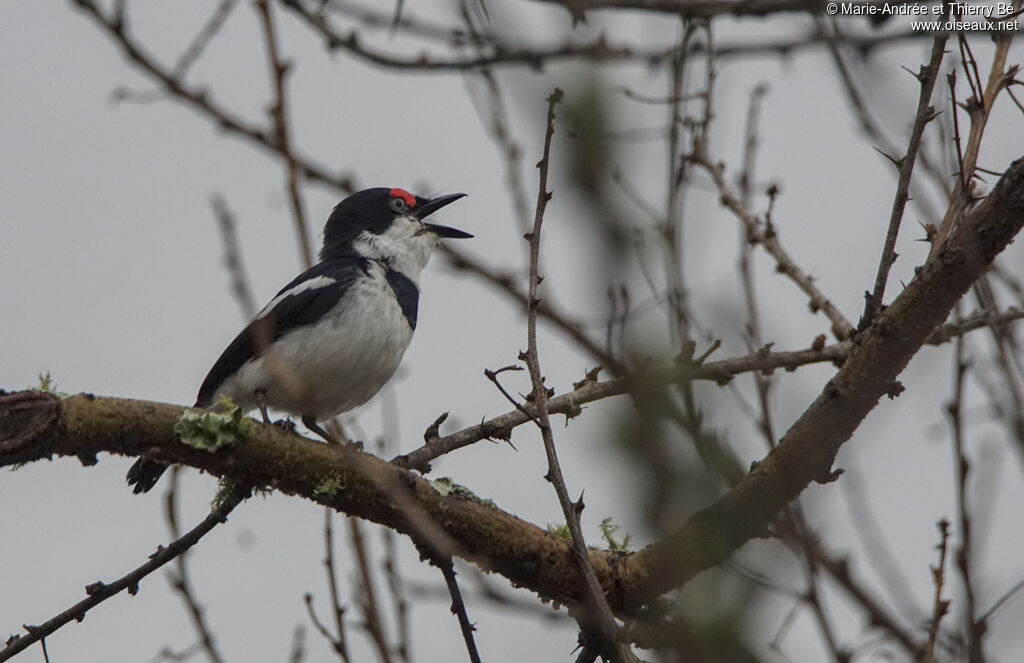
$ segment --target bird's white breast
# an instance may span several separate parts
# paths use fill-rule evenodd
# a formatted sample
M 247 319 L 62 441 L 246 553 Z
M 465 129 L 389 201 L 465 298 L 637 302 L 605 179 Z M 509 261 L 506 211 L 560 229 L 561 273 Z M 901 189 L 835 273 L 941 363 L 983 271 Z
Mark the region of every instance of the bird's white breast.
M 394 374 L 411 339 L 413 331 L 404 315 L 380 265 L 371 261 L 367 276 L 354 282 L 337 303 L 318 323 L 291 330 L 275 341 L 267 353 L 246 363 L 217 390 L 249 409 L 256 405 L 254 394 L 259 389 L 263 389 L 267 406 L 301 416 L 312 415 L 318 420 L 325 420 L 363 404 L 373 397 Z M 309 385 L 319 385 L 315 390 Z

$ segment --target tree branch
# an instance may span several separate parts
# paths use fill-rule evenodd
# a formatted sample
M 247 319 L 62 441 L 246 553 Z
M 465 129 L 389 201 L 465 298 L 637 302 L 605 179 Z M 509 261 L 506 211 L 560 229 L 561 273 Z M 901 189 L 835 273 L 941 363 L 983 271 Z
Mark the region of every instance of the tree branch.
M 246 484 L 271 487 L 389 527 L 415 539 L 423 533 L 402 502 L 410 503 L 458 546 L 453 552 L 489 571 L 496 572 L 546 598 L 573 604 L 581 599 L 584 585 L 575 556 L 564 541 L 483 501 L 459 495 L 443 496 L 422 478 L 353 448 L 320 444 L 272 426 L 255 424 L 245 443 L 213 453 L 181 444 L 172 429 L 183 408 L 166 404 L 82 395 L 62 400 L 49 394 L 0 394 L 0 465 L 46 458 L 52 454 L 77 457 L 90 465 L 99 451 L 131 456 L 147 455 L 168 462 L 186 464 Z M 747 540 L 763 535 L 777 512 L 813 481 L 827 482 L 839 475 L 830 469 L 838 450 L 883 395 L 895 396 L 901 388 L 895 379 L 963 294 L 1024 225 L 1024 162 L 1021 158 L 1008 169 L 988 197 L 970 213 L 896 300 L 856 337 L 841 369 L 766 458 L 716 503 L 698 513 L 679 531 L 633 555 L 591 550 L 587 553 L 613 610 L 627 612 L 684 583 L 700 571 L 718 564 Z M 64 622 L 72 620 L 81 610 L 69 612 Z
M 126 589 L 133 595 L 137 592 L 139 582 L 149 574 L 183 554 L 216 526 L 226 521 L 228 514 L 250 494 L 250 488 L 236 485 L 215 506 L 207 517 L 191 530 L 165 547 L 161 546 L 146 563 L 111 583 L 96 582 L 86 586 L 87 597 L 39 626 L 25 626 L 28 635 L 16 635 L 8 639 L 4 648 L 0 650 L 0 661 L 6 661 L 29 646 L 74 620 L 81 621 L 91 608 Z
M 899 174 L 897 187 L 883 249 L 880 259 L 873 291 L 867 297 L 860 327 L 867 326 L 880 309 L 890 269 L 896 259 L 895 246 L 905 207 L 909 199 L 910 183 L 925 127 L 937 114 L 930 102 L 939 70 L 944 54 L 948 33 L 941 33 L 934 38 L 929 62 L 926 67 L 922 67 L 917 77 L 920 83 L 919 101 L 906 153 L 899 163 Z
M 120 48 L 126 57 L 130 60 L 144 73 L 157 81 L 170 95 L 204 116 L 214 121 L 218 127 L 226 132 L 247 138 L 252 142 L 272 153 L 286 158 L 272 131 L 252 124 L 220 104 L 204 89 L 191 86 L 173 71 L 163 66 L 136 40 L 130 36 L 127 25 L 116 16 L 107 17 L 93 0 L 70 0 L 101 28 Z M 304 155 L 294 154 L 293 158 L 303 176 L 312 181 L 318 181 L 343 191 L 354 191 L 356 187 L 351 176 L 347 174 L 337 175 L 329 173 L 325 168 Z
M 916 279 L 854 340 L 856 347 L 810 407 L 797 420 L 774 449 L 719 501 L 694 515 L 679 531 L 627 559 L 624 582 L 636 592 L 628 596 L 629 601 L 645 601 L 687 581 L 700 571 L 721 562 L 745 541 L 764 535 L 771 518 L 812 482 L 829 483 L 841 473 L 831 469 L 837 452 L 884 394 L 894 398 L 903 388 L 896 380 L 912 357 L 967 290 L 1024 225 L 1024 158 L 1012 164 L 986 199 L 956 229 L 938 254 L 922 267 Z

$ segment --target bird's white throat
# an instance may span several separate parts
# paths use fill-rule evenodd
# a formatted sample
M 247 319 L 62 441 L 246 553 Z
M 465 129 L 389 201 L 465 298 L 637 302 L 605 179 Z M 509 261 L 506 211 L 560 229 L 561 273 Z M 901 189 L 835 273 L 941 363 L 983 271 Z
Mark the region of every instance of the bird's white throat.
M 360 255 L 367 258 L 382 261 L 414 282 L 418 284 L 419 275 L 427 263 L 433 250 L 441 240 L 435 233 L 425 230 L 424 225 L 419 221 L 411 217 L 397 217 L 385 233 L 379 234 L 363 231 L 352 244 L 354 250 Z

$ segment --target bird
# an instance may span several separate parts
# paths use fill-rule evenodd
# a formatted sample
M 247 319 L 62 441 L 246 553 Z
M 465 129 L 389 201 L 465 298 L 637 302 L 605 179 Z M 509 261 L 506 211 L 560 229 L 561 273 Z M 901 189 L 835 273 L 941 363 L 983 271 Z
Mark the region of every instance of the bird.
M 393 376 L 411 340 L 417 321 L 420 273 L 443 238 L 469 238 L 473 235 L 454 228 L 425 222 L 425 218 L 466 195 L 459 193 L 423 198 L 401 188 L 375 187 L 356 192 L 336 205 L 325 224 L 318 262 L 284 286 L 227 347 L 202 381 L 194 408 L 213 408 L 224 395 L 246 412 L 259 408 L 267 422 L 267 407 L 299 417 L 307 428 L 330 441 L 333 439 L 318 424 L 368 402 Z M 130 469 L 126 479 L 137 495 L 153 488 L 168 465 L 141 456 Z

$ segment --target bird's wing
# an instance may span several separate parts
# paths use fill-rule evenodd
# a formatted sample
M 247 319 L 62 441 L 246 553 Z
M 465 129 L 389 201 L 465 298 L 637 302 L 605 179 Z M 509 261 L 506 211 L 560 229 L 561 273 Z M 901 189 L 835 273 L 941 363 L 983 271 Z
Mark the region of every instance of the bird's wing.
M 320 263 L 301 274 L 283 288 L 231 342 L 216 361 L 201 385 L 196 402 L 196 407 L 209 407 L 222 383 L 248 361 L 259 355 L 270 344 L 290 331 L 314 323 L 333 308 L 359 276 L 366 273 L 368 262 L 362 258 L 352 257 Z

